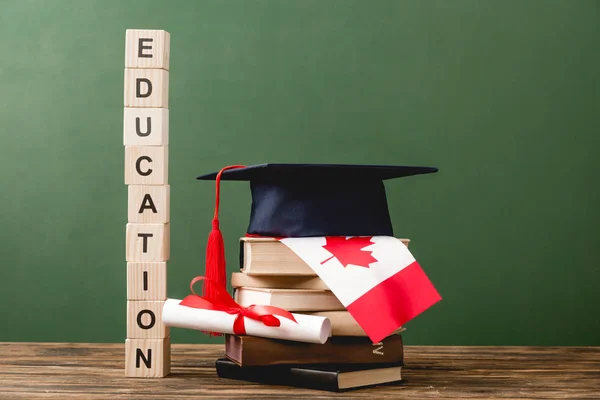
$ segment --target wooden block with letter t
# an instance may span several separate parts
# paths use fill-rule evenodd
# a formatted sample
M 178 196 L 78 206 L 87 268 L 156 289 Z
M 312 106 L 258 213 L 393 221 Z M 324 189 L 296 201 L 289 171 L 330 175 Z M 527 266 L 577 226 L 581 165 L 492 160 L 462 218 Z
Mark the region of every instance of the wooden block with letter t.
M 155 186 L 151 185 L 128 185 L 128 222 L 139 223 L 168 223 L 170 219 L 169 203 L 170 195 L 170 185 Z
M 165 301 L 160 300 L 158 301 L 127 301 L 127 338 L 138 338 L 161 339 L 169 336 L 169 328 L 162 323 L 162 312 Z
M 167 284 L 167 262 L 127 262 L 127 300 L 166 300 Z
M 158 378 L 167 376 L 170 372 L 171 355 L 170 344 L 170 336 L 163 339 L 126 339 L 125 348 L 125 373 L 127 377 Z
M 128 223 L 126 229 L 126 260 L 130 262 L 157 262 L 168 261 L 170 254 L 170 224 L 148 224 Z
M 125 146 L 125 185 L 168 185 L 168 146 Z
M 125 64 L 125 68 L 152 68 L 169 70 L 170 48 L 170 33 L 163 30 L 150 30 L 126 29 Z
M 138 69 L 126 68 L 124 76 L 124 106 L 126 107 L 169 108 L 169 72 L 162 69 Z

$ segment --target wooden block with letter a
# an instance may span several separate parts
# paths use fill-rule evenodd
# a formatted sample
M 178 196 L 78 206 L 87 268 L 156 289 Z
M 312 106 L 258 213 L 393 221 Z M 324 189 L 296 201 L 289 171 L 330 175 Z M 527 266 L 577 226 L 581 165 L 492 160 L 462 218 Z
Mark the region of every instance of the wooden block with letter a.
M 170 209 L 169 205 L 170 195 L 170 189 L 169 185 L 128 185 L 128 222 L 139 223 L 168 223 L 170 220 Z
M 168 185 L 168 146 L 125 146 L 125 185 Z
M 148 30 L 126 29 L 126 37 L 125 68 L 152 68 L 169 70 L 170 52 L 170 33 L 163 30 Z
M 158 378 L 167 376 L 170 372 L 171 355 L 170 346 L 170 336 L 162 339 L 126 339 L 125 350 L 125 373 L 127 377 Z
M 128 223 L 126 229 L 126 260 L 130 262 L 157 262 L 168 261 L 170 254 L 170 224 L 148 224 Z

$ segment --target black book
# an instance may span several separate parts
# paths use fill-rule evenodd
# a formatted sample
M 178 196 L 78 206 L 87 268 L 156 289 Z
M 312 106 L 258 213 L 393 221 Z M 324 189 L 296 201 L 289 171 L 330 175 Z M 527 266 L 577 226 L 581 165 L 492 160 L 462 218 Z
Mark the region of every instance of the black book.
M 263 366 L 241 367 L 227 358 L 221 358 L 216 361 L 216 369 L 219 377 L 274 385 L 281 385 L 329 391 L 340 391 L 401 381 L 401 364 L 385 364 L 365 366 L 351 365 L 352 364 L 340 365 L 330 364 L 326 365 L 280 366 Z

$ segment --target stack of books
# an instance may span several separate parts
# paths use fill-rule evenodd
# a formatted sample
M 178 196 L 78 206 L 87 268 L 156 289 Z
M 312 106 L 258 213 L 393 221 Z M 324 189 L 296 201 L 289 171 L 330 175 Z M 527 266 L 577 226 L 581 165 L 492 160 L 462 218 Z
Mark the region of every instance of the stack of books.
M 216 367 L 219 377 L 265 383 L 336 391 L 401 381 L 401 371 L 403 359 L 402 327 L 379 343 L 372 343 L 363 330 L 327 286 L 304 261 L 285 245 L 276 239 L 244 237 L 240 239 L 240 272 L 233 273 L 231 279 L 236 302 L 245 307 L 255 304 L 276 306 L 298 314 L 308 314 L 326 317 L 331 321 L 331 336 L 324 345 L 249 336 L 226 335 L 226 357 L 217 360 Z M 409 239 L 399 239 L 408 247 Z

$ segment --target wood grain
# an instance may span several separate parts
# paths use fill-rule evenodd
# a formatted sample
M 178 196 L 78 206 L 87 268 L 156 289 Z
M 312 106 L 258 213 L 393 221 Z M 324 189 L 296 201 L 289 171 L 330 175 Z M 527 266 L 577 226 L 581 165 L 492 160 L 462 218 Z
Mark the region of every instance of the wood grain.
M 125 375 L 130 378 L 134 377 L 139 378 L 161 378 L 165 377 L 170 373 L 171 361 L 171 349 L 170 336 L 162 339 L 126 339 L 125 348 Z
M 338 394 L 311 390 L 272 386 L 221 379 L 216 376 L 214 365 L 216 358 L 224 354 L 224 345 L 172 345 L 171 375 L 162 379 L 144 380 L 124 377 L 124 344 L 0 343 L 0 399 L 163 399 L 167 398 L 188 399 L 212 398 L 249 399 L 273 399 L 310 397 L 314 399 L 357 398 L 385 399 L 390 398 L 438 399 L 443 398 L 487 399 L 492 398 L 545 399 L 600 399 L 600 347 L 406 347 L 402 384 L 364 389 Z

